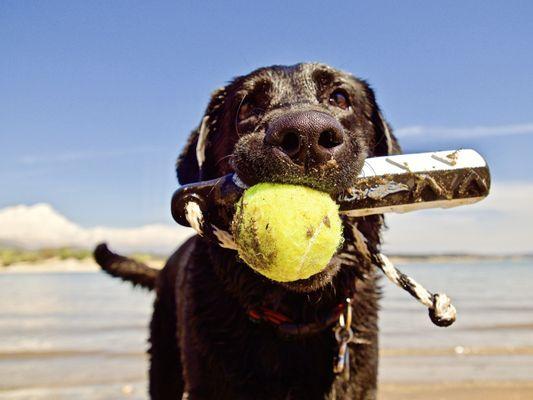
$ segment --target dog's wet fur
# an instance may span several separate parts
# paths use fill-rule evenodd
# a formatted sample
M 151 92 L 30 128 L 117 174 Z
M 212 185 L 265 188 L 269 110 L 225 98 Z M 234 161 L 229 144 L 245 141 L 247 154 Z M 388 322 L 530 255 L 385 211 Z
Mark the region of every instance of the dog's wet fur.
M 192 399 L 375 399 L 378 361 L 378 330 L 377 319 L 379 292 L 375 270 L 368 253 L 353 243 L 364 241 L 370 254 L 379 253 L 382 216 L 369 216 L 362 218 L 343 218 L 345 243 L 324 271 L 306 280 L 283 284 L 273 282 L 253 271 L 240 260 L 235 251 L 222 248 L 198 236 L 189 239 L 170 258 L 164 268 L 147 287 L 154 286 L 157 294 L 150 330 L 150 394 L 153 399 L 180 399 L 185 390 Z M 335 195 L 352 185 L 366 158 L 400 152 L 390 128 L 383 119 L 372 90 L 366 82 L 351 75 L 322 64 L 307 63 L 290 66 L 275 66 L 259 69 L 246 76 L 239 77 L 213 94 L 201 124 L 192 134 L 177 163 L 177 173 L 180 185 L 215 178 L 234 171 L 248 186 L 262 181 L 301 184 Z M 354 293 L 354 315 L 352 327 L 358 337 L 365 339 L 368 343 L 350 345 L 350 380 L 335 375 L 332 366 L 338 350 L 331 327 L 308 337 L 284 338 L 268 323 L 253 323 L 246 311 L 263 305 L 286 315 L 295 321 L 310 322 L 342 303 L 347 293 Z M 206 158 L 199 168 L 198 151 Z M 102 253 L 97 258 L 102 265 L 107 264 Z

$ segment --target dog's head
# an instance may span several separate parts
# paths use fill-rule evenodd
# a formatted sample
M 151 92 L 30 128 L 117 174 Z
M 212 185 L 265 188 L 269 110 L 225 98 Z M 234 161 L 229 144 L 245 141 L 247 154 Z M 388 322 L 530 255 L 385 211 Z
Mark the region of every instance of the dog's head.
M 245 184 L 252 185 L 261 182 L 272 182 L 302 184 L 334 195 L 352 186 L 367 157 L 388 155 L 399 151 L 396 140 L 381 113 L 372 90 L 366 82 L 351 75 L 322 64 L 307 63 L 291 66 L 275 66 L 259 69 L 247 75 L 235 79 L 225 87 L 215 91 L 200 125 L 192 134 L 186 147 L 178 160 L 177 171 L 179 182 L 183 184 L 212 179 L 234 171 Z
M 387 155 L 398 150 L 395 138 L 381 114 L 373 92 L 367 83 L 351 75 L 321 64 L 298 64 L 290 67 L 276 66 L 259 69 L 246 76 L 236 78 L 227 86 L 215 91 L 200 126 L 192 134 L 188 144 L 178 161 L 177 168 L 178 177 L 181 184 L 214 178 L 234 171 L 249 186 L 261 181 L 302 184 L 331 193 L 342 191 L 351 185 L 361 169 L 365 158 L 372 156 Z

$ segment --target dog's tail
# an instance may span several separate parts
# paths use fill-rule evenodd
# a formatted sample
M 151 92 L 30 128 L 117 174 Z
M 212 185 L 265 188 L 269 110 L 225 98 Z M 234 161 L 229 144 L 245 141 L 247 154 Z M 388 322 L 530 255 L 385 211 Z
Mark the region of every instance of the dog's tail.
M 95 249 L 93 253 L 95 261 L 100 265 L 103 270 L 112 276 L 121 278 L 122 280 L 131 282 L 134 286 L 137 285 L 141 286 L 150 290 L 154 289 L 159 270 L 150 267 L 145 264 L 123 256 L 114 253 L 109 250 L 106 243 L 100 243 Z

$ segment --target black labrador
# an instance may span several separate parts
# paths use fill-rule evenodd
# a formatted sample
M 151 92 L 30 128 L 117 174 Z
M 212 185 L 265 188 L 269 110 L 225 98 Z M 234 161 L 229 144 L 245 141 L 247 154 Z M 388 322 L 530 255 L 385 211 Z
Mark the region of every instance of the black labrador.
M 111 252 L 102 244 L 95 250 L 95 257 L 105 270 L 111 274 L 155 290 L 157 294 L 150 329 L 150 395 L 154 399 L 376 399 L 378 360 L 378 329 L 377 320 L 379 289 L 371 256 L 379 252 L 383 217 L 374 215 L 361 218 L 343 218 L 345 242 L 325 270 L 305 280 L 282 284 L 270 281 L 247 267 L 233 251 L 218 246 L 197 235 L 189 239 L 171 256 L 163 270 L 157 271 Z M 177 163 L 177 174 L 180 185 L 211 179 L 233 172 L 247 185 L 265 181 L 305 185 L 335 195 L 352 185 L 367 157 L 398 153 L 400 149 L 376 102 L 373 91 L 365 81 L 323 64 L 305 63 L 292 66 L 274 66 L 260 69 L 238 78 L 214 92 L 200 125 L 192 134 Z M 353 310 L 352 330 L 360 340 L 349 345 L 349 375 L 335 373 L 333 367 L 340 348 L 333 332 L 335 325 L 331 318 L 348 295 L 352 298 Z

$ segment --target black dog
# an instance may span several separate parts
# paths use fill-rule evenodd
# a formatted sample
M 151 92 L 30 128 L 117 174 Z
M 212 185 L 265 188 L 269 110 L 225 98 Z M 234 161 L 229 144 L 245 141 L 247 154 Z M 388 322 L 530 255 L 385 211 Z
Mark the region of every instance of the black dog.
M 371 256 L 379 252 L 382 216 L 370 216 L 362 218 L 344 218 L 344 244 L 325 270 L 305 280 L 282 284 L 273 282 L 255 273 L 240 260 L 234 251 L 222 248 L 196 235 L 184 243 L 160 272 L 112 253 L 102 244 L 95 250 L 95 257 L 104 269 L 113 275 L 156 290 L 157 294 L 151 326 L 150 396 L 154 399 L 178 399 L 182 396 L 197 399 L 375 399 L 378 361 L 378 336 L 377 317 L 379 290 Z M 399 148 L 387 124 L 382 117 L 373 92 L 364 81 L 322 64 L 299 64 L 291 67 L 277 66 L 260 69 L 237 79 L 214 93 L 201 124 L 192 134 L 176 165 L 180 185 L 210 179 L 234 172 L 247 185 L 268 181 L 306 185 L 334 195 L 351 186 L 367 157 L 399 153 Z M 353 299 L 353 330 L 360 341 L 350 345 L 350 378 L 333 372 L 333 365 L 339 348 L 333 332 L 335 320 L 330 320 L 348 295 Z

